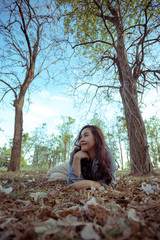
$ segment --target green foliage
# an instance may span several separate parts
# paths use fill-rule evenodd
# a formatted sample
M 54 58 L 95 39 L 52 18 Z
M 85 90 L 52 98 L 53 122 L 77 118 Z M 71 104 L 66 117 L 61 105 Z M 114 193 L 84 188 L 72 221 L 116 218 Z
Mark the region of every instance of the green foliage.
M 158 166 L 160 163 L 160 133 L 159 135 L 160 129 L 160 119 L 158 117 L 154 116 L 153 116 L 147 121 L 145 121 L 147 136 L 148 136 L 148 140 L 150 155 L 151 155 L 154 167 L 158 168 Z
M 47 125 L 44 123 L 33 131 L 31 136 L 27 133 L 23 134 L 22 148 L 21 163 L 21 167 L 28 168 L 28 163 L 32 163 L 32 168 L 46 168 L 54 166 L 59 163 L 64 161 L 69 160 L 70 154 L 73 148 L 73 141 L 74 137 L 77 132 L 75 132 L 75 119 L 68 117 L 62 117 L 62 123 L 57 126 L 58 132 L 57 136 L 53 133 L 48 135 Z M 116 123 L 111 123 L 105 119 L 104 119 L 96 112 L 88 123 L 100 127 L 105 137 L 106 143 L 112 150 L 117 162 L 117 165 L 122 169 L 130 169 L 129 157 L 129 145 L 127 135 L 126 123 L 125 119 L 121 116 L 117 117 Z M 149 119 L 149 121 L 145 121 L 151 158 L 154 166 L 157 167 L 160 162 L 160 138 L 159 134 L 160 130 L 160 119 L 154 116 Z M 11 148 L 6 145 L 0 149 L 0 159 L 10 158 Z M 122 148 L 122 154 L 121 151 L 121 146 Z
M 70 117 L 62 117 L 63 123 L 57 127 L 59 128 L 58 129 L 60 133 L 59 138 L 59 142 L 61 147 L 61 151 L 63 158 L 62 156 L 62 161 L 65 162 L 67 160 L 69 160 L 70 154 L 72 144 L 73 136 L 74 138 L 73 131 L 74 127 L 75 119 L 74 119 Z
M 99 65 L 99 68 L 104 68 L 106 64 L 105 58 L 109 60 L 108 65 L 113 61 L 110 60 L 117 55 L 116 50 L 118 45 L 117 26 L 122 27 L 124 36 L 126 40 L 126 46 L 132 49 L 132 52 L 136 50 L 135 43 L 138 43 L 141 38 L 144 31 L 144 23 L 146 23 L 146 17 L 147 15 L 147 20 L 153 23 L 157 21 L 157 15 L 160 11 L 158 8 L 158 1 L 147 1 L 143 0 L 139 1 L 135 0 L 131 1 L 127 0 L 113 1 L 93 1 L 87 0 L 83 1 L 75 0 L 70 1 L 66 0 L 57 0 L 56 2 L 57 8 L 60 8 L 63 19 L 65 34 L 71 33 L 74 44 L 84 44 L 82 49 L 80 46 L 79 50 L 82 54 L 86 56 L 88 55 L 92 61 L 96 66 Z M 112 22 L 114 14 L 111 12 L 115 10 L 117 12 L 118 16 L 116 24 Z M 102 12 L 106 19 L 102 18 Z M 105 64 L 102 64 L 104 60 Z M 134 45 L 132 44 L 134 41 Z M 150 30 L 153 31 L 154 29 Z
M 58 163 L 63 162 L 70 159 L 69 158 L 72 144 L 73 136 L 73 132 L 75 119 L 74 119 L 70 117 L 62 117 L 63 123 L 57 126 L 59 132 L 56 136 L 53 132 L 51 135 L 48 135 L 47 125 L 48 124 L 44 123 L 39 127 L 37 127 L 32 133 L 32 134 L 31 138 L 27 132 L 23 136 L 22 150 L 23 156 L 23 160 L 26 156 L 27 162 L 33 163 L 31 164 L 35 168 L 47 168 L 55 165 Z
M 0 147 L 0 167 L 4 166 L 7 167 L 9 163 L 10 159 L 11 152 L 11 148 L 8 148 L 6 143 L 3 147 Z
M 98 126 L 102 131 L 104 135 L 105 133 L 106 127 L 104 122 L 98 115 L 98 113 L 94 113 L 92 120 L 91 118 L 90 124 Z
M 7 167 L 9 164 L 11 153 L 11 141 L 8 147 L 6 143 L 3 147 L 0 147 L 0 166 L 2 166 L 2 165 Z M 21 163 L 20 163 L 22 167 L 26 167 L 27 163 L 25 159 L 25 155 L 24 146 L 23 147 L 24 143 L 23 141 L 22 146 L 21 159 Z M 28 139 L 25 139 L 25 144 L 28 144 Z M 2 163 L 4 164 L 1 164 Z
M 26 168 L 27 164 L 27 163 L 24 158 L 25 157 L 21 156 L 21 160 L 20 165 L 22 168 Z

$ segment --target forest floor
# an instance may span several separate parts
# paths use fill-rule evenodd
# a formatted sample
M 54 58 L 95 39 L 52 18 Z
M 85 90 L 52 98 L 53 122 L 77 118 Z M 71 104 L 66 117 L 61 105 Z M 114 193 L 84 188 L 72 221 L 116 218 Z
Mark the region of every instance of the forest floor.
M 48 182 L 45 177 L 46 171 L 22 171 L 19 173 L 12 173 L 0 170 L 0 240 L 69 240 L 74 239 L 97 240 L 106 239 L 111 240 L 115 239 L 122 240 L 143 240 L 160 239 L 160 176 L 140 177 L 131 177 L 118 173 L 116 188 L 114 190 L 110 188 L 109 191 L 91 189 L 93 190 L 78 191 L 68 190 L 64 181 Z

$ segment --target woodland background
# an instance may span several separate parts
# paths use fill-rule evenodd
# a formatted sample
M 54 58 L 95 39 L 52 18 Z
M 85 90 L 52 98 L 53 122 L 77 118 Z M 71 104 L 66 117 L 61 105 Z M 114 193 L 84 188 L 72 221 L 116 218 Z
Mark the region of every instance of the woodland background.
M 108 1 L 99 0 L 89 1 L 51 1 L 43 0 L 42 2 L 25 0 L 10 1 L 2 0 L 0 15 L 1 19 L 0 26 L 0 33 L 2 38 L 0 52 L 1 57 L 0 76 L 1 104 L 12 105 L 15 112 L 13 140 L 0 148 L 1 165 L 8 160 L 8 171 L 15 171 L 20 170 L 20 166 L 26 167 L 28 163 L 35 167 L 47 168 L 69 159 L 69 154 L 73 146 L 73 142 L 79 129 L 74 127 L 79 124 L 78 120 L 69 116 L 62 116 L 62 124 L 57 126 L 58 132 L 47 133 L 47 126 L 45 122 L 31 133 L 23 132 L 23 111 L 28 103 L 32 100 L 32 92 L 36 92 L 39 86 L 44 86 L 48 83 L 52 83 L 52 87 L 58 85 L 64 90 L 68 86 L 65 92 L 79 104 L 80 108 L 84 108 L 83 119 L 85 119 L 85 114 L 89 113 L 91 118 L 86 121 L 100 126 L 104 133 L 107 143 L 114 153 L 117 160 L 117 168 L 130 168 L 132 174 L 148 174 L 152 172 L 153 167 L 157 169 L 160 159 L 159 130 L 159 116 L 153 116 L 145 122 L 142 117 L 143 107 L 143 98 L 145 93 L 159 88 L 159 24 L 159 1 L 154 1 Z M 120 112 L 113 121 L 107 119 L 108 112 L 105 112 L 105 107 L 111 102 L 114 109 L 119 108 Z
M 70 0 L 1 0 L 0 8 L 0 104 L 4 107 L 12 106 L 15 112 L 14 127 L 14 133 L 9 142 L 0 148 L 0 236 L 1 240 L 69 239 L 102 240 L 100 239 L 139 240 L 160 239 L 160 210 L 159 205 L 160 183 L 159 171 L 160 159 L 160 120 L 157 114 L 144 121 L 142 115 L 144 108 L 144 95 L 159 90 L 160 78 L 160 4 L 158 0 Z M 47 169 L 69 159 L 69 155 L 73 147 L 73 143 L 81 124 L 86 124 L 86 118 L 88 123 L 99 125 L 105 136 L 106 142 L 113 152 L 117 162 L 117 173 L 115 189 L 92 189 L 84 191 L 70 191 L 64 181 L 50 182 L 46 177 Z M 62 116 L 62 123 L 57 125 L 54 132 L 48 132 L 45 121 L 31 132 L 23 132 L 24 110 L 29 107 L 32 100 L 32 94 L 38 92 L 38 88 L 45 89 L 46 85 L 54 87 L 58 85 L 62 88 L 64 93 L 75 99 L 77 105 L 86 112 L 79 118 L 73 118 L 68 112 L 67 116 Z M 109 113 L 106 109 L 110 102 L 115 111 L 119 108 L 119 113 L 115 117 L 114 121 L 108 118 Z M 6 131 L 0 126 L 1 133 Z
M 76 120 L 70 117 L 62 117 L 63 124 L 57 125 L 57 129 L 59 133 L 56 136 L 54 133 L 48 134 L 47 124 L 45 123 L 38 127 L 32 132 L 23 134 L 22 144 L 21 163 L 21 169 L 47 169 L 61 163 L 69 160 L 71 151 L 74 147 L 74 141 L 77 135 L 77 129 L 75 128 Z M 117 169 L 122 170 L 130 170 L 129 146 L 128 142 L 126 124 L 125 119 L 121 117 L 117 117 L 117 123 L 112 126 L 109 122 L 105 122 L 99 118 L 98 119 L 98 114 L 95 114 L 93 119 L 87 122 L 89 123 L 98 125 L 102 130 L 104 134 L 107 144 L 113 152 L 116 159 Z M 153 165 L 155 169 L 159 169 L 160 159 L 160 138 L 159 134 L 160 128 L 160 118 L 154 116 L 144 122 L 147 130 L 148 141 L 150 148 L 150 154 Z M 1 167 L 8 166 L 11 153 L 12 139 L 10 139 L 9 148 L 7 144 L 0 148 Z

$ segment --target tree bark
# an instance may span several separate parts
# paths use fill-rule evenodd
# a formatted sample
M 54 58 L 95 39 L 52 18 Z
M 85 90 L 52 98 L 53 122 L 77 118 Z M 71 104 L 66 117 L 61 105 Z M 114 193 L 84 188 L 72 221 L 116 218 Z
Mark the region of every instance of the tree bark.
M 23 128 L 22 130 L 23 122 L 23 115 L 22 111 L 23 105 L 19 103 L 16 102 L 15 105 L 15 118 L 14 133 L 13 144 L 11 154 L 11 158 L 10 163 L 8 167 L 8 171 L 19 171 L 20 169 L 21 152 L 22 134 Z
M 152 171 L 152 167 L 149 154 L 148 147 L 147 138 L 145 128 L 138 105 L 135 100 L 133 96 L 128 90 L 128 89 L 121 88 L 120 93 L 122 98 L 123 106 L 124 104 L 124 109 L 127 125 L 128 134 L 130 147 L 130 160 L 131 174 L 138 174 L 136 173 L 143 174 L 143 175 L 148 174 Z
M 121 85 L 120 89 L 120 93 L 122 100 L 124 108 L 125 117 L 127 125 L 127 129 L 128 133 L 130 149 L 130 161 L 131 173 L 132 175 L 137 174 L 143 174 L 143 175 L 151 173 L 152 169 L 152 166 L 149 154 L 148 147 L 147 137 L 145 128 L 138 104 L 137 83 L 133 76 L 132 71 L 130 67 L 128 62 L 127 53 L 125 47 L 125 40 L 123 32 L 123 28 L 122 24 L 118 21 L 117 28 L 118 41 L 117 48 L 117 56 L 118 58 L 117 63 L 119 74 L 119 78 Z
M 8 171 L 18 171 L 20 170 L 21 152 L 22 139 L 23 125 L 23 111 L 24 99 L 26 91 L 28 88 L 31 82 L 31 80 L 34 75 L 34 70 L 35 64 L 33 63 L 31 68 L 27 71 L 24 83 L 21 87 L 20 91 L 19 96 L 14 102 L 15 112 L 15 117 L 14 134 L 13 143 L 12 147 L 10 165 L 9 163 Z

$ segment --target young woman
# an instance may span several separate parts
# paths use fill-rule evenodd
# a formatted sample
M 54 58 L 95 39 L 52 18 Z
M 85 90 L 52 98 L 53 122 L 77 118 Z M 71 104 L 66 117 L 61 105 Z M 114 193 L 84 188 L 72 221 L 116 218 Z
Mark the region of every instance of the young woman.
M 102 186 L 106 189 L 110 183 L 113 188 L 115 183 L 116 169 L 115 160 L 112 153 L 105 143 L 104 137 L 102 131 L 97 126 L 91 125 L 85 125 L 81 130 L 75 143 L 75 148 L 71 155 L 69 166 L 68 175 L 67 180 L 68 188 L 75 189 L 88 189 L 94 187 L 97 189 Z

